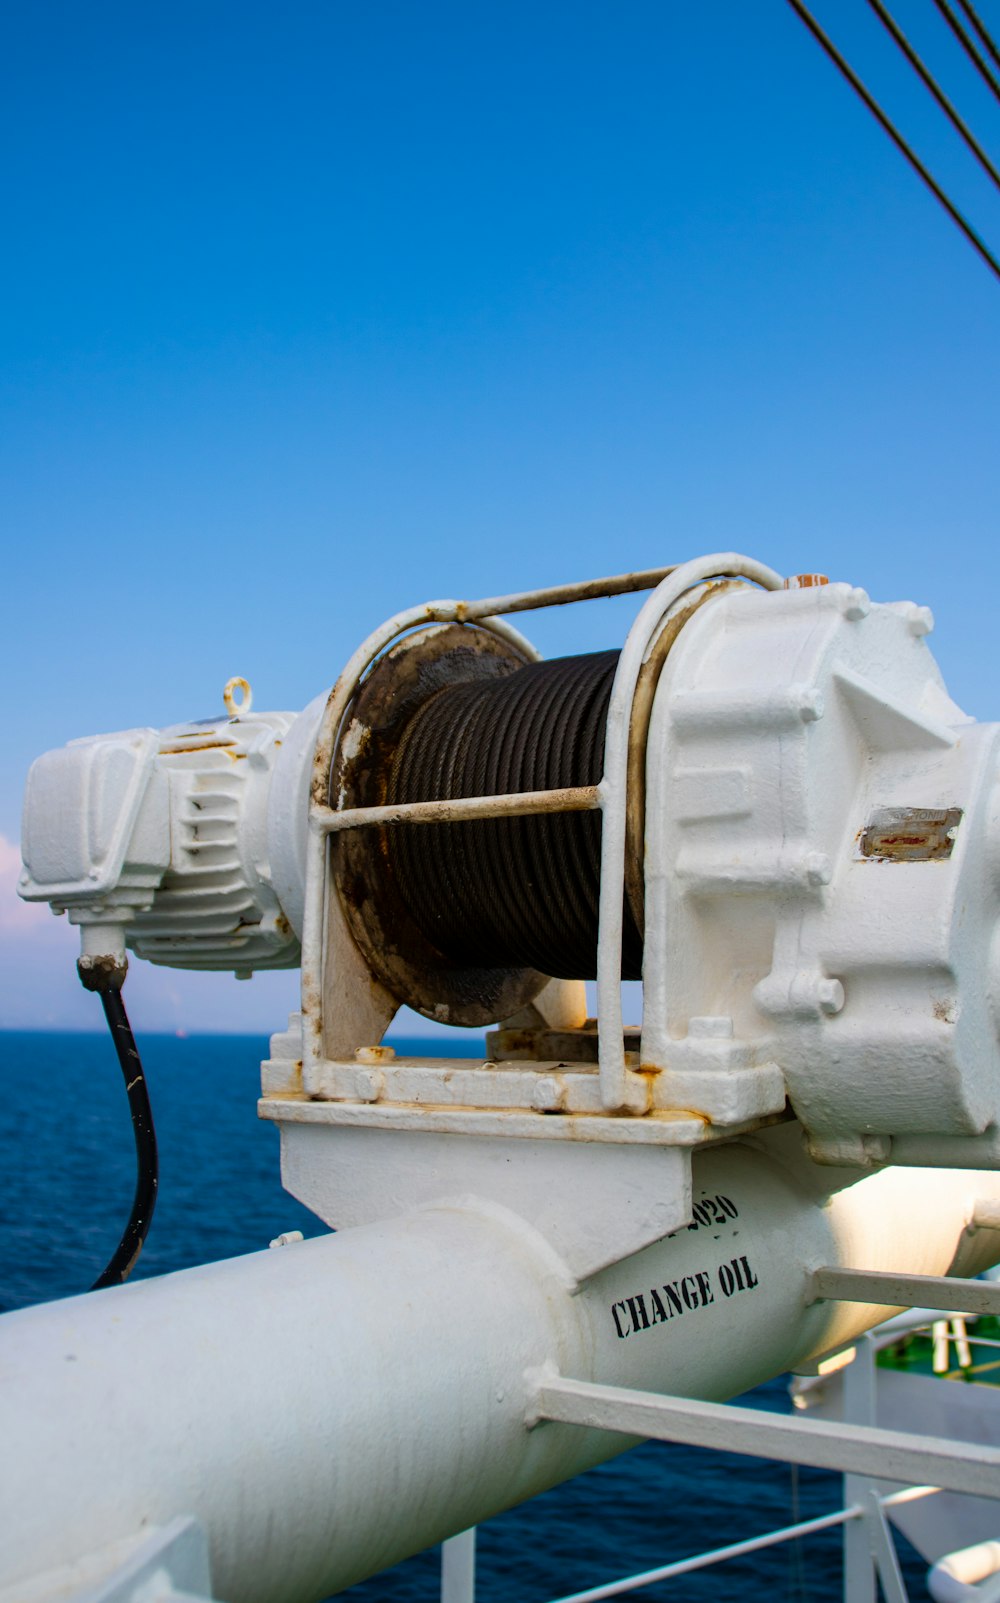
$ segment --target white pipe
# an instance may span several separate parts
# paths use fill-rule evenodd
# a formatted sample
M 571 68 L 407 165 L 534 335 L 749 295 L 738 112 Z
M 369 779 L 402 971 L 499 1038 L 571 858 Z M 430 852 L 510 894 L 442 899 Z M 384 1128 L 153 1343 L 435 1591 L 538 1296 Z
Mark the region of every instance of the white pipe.
M 475 1603 L 476 1528 L 474 1527 L 447 1539 L 442 1546 L 440 1603 Z
M 927 1576 L 928 1589 L 935 1603 L 988 1603 L 1000 1595 L 1000 1584 L 987 1588 L 976 1583 L 990 1580 L 1000 1572 L 1000 1541 L 986 1541 L 944 1556 L 933 1565 Z
M 891 1169 L 857 1183 L 800 1157 L 793 1128 L 752 1149 L 734 1146 L 696 1158 L 696 1195 L 726 1195 L 738 1212 L 725 1226 L 684 1230 L 596 1276 L 577 1292 L 545 1242 L 522 1221 L 473 1199 L 236 1260 L 4 1316 L 1 1320 L 0 1587 L 16 1597 L 28 1578 L 182 1514 L 195 1514 L 209 1533 L 214 1591 L 229 1603 L 311 1603 L 620 1452 L 628 1439 L 568 1426 L 526 1427 L 535 1370 L 543 1364 L 580 1378 L 721 1400 L 857 1333 L 887 1312 L 854 1304 L 804 1306 L 810 1272 L 823 1262 L 919 1273 L 976 1272 L 990 1237 L 964 1230 L 977 1198 L 1000 1196 L 1000 1176 Z

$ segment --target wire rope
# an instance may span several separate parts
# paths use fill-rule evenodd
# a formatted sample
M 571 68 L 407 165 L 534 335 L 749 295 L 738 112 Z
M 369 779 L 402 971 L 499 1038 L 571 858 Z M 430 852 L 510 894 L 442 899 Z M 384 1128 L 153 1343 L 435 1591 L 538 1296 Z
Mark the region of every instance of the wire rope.
M 988 64 L 963 26 L 960 20 L 952 10 L 946 0 L 935 0 L 936 7 L 994 95 L 1000 100 L 1000 83 L 991 70 Z
M 391 830 L 384 850 L 407 912 L 438 952 L 452 962 L 487 968 L 528 967 L 561 978 L 593 978 L 596 973 L 602 822 L 596 811 L 457 822 Z M 388 775 L 389 803 L 595 785 L 601 779 L 608 709 L 619 653 L 609 651 L 530 664 L 502 678 L 460 684 L 437 692 L 417 710 L 399 738 Z M 625 905 L 622 977 L 641 977 L 642 936 L 629 907 Z
M 1000 51 L 991 36 L 985 25 L 974 9 L 969 0 L 958 0 L 961 6 L 971 24 L 978 34 L 983 44 L 996 64 L 1000 67 Z
M 881 0 L 868 0 L 869 5 L 951 122 L 954 127 L 996 186 L 1000 190 L 1000 173 L 954 106 L 917 53 L 896 21 Z
M 1000 281 L 1000 263 L 980 236 L 950 199 L 895 126 L 847 61 L 801 0 L 788 0 L 789 4 L 826 53 L 875 117 L 901 153 L 925 183 L 996 278 Z M 939 7 L 945 0 L 935 0 Z

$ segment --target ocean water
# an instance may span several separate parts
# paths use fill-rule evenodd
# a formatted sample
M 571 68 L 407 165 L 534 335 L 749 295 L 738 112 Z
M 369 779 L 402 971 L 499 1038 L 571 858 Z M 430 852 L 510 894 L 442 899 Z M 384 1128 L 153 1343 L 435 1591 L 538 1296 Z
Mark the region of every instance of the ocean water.
M 831 1474 L 661 1444 L 647 1444 L 485 1524 L 478 1536 L 477 1596 L 481 1603 L 539 1603 L 840 1507 L 840 1479 Z M 85 1291 L 111 1254 L 129 1212 L 134 1180 L 132 1136 L 119 1068 L 105 1035 L 0 1033 L 0 1311 Z M 264 1037 L 151 1037 L 139 1041 L 150 1087 L 160 1150 L 160 1192 L 153 1228 L 135 1273 L 138 1279 L 260 1249 L 284 1229 L 319 1235 L 325 1227 L 280 1189 L 277 1132 L 255 1117 Z M 832 1603 L 841 1596 L 839 1533 L 834 1531 L 630 1594 L 654 1602 Z M 354 1603 L 437 1603 L 440 1551 L 430 1550 L 340 1595 Z M 899 1539 L 904 1576 L 913 1603 L 927 1600 L 923 1561 Z M 788 1411 L 785 1380 L 779 1377 L 744 1399 L 761 1408 Z M 464 1043 L 448 1043 L 456 1056 L 475 1051 Z

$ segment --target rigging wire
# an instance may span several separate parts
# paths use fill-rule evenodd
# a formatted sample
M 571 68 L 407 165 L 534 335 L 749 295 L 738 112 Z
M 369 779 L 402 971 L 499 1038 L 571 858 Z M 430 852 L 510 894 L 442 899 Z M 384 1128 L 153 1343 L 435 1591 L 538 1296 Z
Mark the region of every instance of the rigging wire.
M 959 0 L 959 4 L 979 36 L 983 44 L 997 65 L 1000 66 L 1000 53 L 988 30 L 968 0 Z
M 935 4 L 939 12 L 945 20 L 964 50 L 996 97 L 1000 101 L 1000 85 L 986 61 L 946 0 L 935 0 Z
M 968 147 L 976 157 L 996 186 L 1000 190 L 1000 173 L 951 102 L 942 90 L 897 23 L 881 0 L 867 0 L 870 6 L 947 116 Z
M 924 182 L 998 280 L 1000 280 L 1000 263 L 976 231 L 950 199 L 892 122 L 801 0 L 788 0 L 789 4 L 869 109 L 900 151 Z M 935 0 L 940 7 L 946 0 Z

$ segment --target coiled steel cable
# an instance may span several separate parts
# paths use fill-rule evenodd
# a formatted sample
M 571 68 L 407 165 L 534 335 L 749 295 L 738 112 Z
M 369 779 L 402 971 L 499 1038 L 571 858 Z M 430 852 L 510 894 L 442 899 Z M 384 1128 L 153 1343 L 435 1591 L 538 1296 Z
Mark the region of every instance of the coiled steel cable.
M 528 967 L 559 978 L 589 978 L 596 973 L 601 822 L 598 812 L 580 812 L 396 828 L 387 833 L 386 846 L 394 876 L 407 911 L 433 946 L 451 961 L 482 968 Z M 594 785 L 601 780 L 608 705 L 619 653 L 610 651 L 528 665 L 499 679 L 463 683 L 440 690 L 419 707 L 403 731 L 392 761 L 386 800 L 392 803 Z M 641 977 L 642 935 L 626 905 L 622 978 Z

